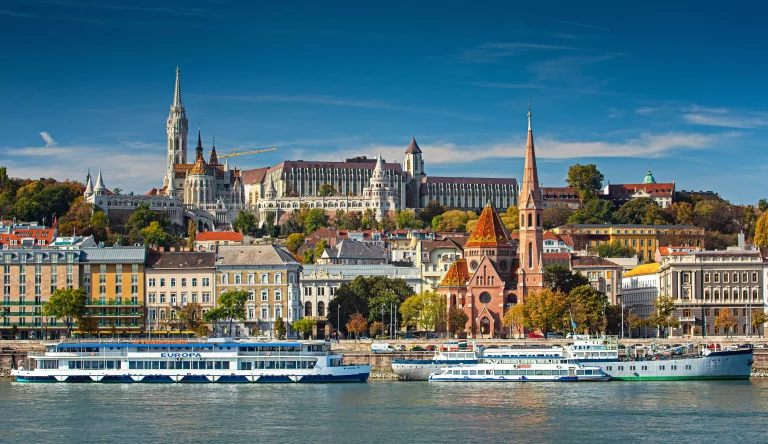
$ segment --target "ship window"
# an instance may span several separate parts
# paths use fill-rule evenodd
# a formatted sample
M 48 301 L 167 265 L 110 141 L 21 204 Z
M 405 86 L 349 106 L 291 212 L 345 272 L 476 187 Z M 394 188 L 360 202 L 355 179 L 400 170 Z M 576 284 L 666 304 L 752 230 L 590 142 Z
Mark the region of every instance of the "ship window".
M 643 366 L 642 365 L 641 370 L 647 370 L 647 366 Z

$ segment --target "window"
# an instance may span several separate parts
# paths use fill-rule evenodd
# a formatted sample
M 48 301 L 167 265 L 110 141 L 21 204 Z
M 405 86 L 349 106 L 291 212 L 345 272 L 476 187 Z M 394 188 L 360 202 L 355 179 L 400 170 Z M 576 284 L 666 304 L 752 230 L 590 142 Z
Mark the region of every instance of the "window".
M 202 281 L 202 286 L 206 287 L 210 286 L 210 279 L 208 278 L 202 278 L 201 283 Z
M 192 293 L 191 296 L 191 302 L 193 303 L 197 303 L 198 301 L 197 293 Z
M 729 283 L 729 273 L 725 272 L 722 277 L 723 277 L 723 282 L 725 283 Z
M 261 291 L 261 301 L 268 301 L 268 290 L 264 289 L 262 290 Z
M 197 278 L 191 278 L 191 285 L 192 287 L 196 287 L 197 285 Z
M 325 294 L 325 287 L 318 287 L 317 290 L 317 295 L 320 296 L 324 296 Z
M 166 282 L 165 278 L 160 278 L 160 287 L 165 287 Z
M 99 294 L 101 295 L 105 295 L 106 293 L 106 285 L 100 285 L 99 288 Z
M 262 274 L 261 277 L 261 283 L 263 284 L 267 284 L 268 282 L 268 275 L 266 274 Z
M 756 272 L 752 272 L 751 282 L 756 283 L 758 280 L 758 273 Z
M 276 289 L 278 290 L 275 290 L 275 301 L 281 301 L 282 299 L 282 293 L 280 289 Z
M 739 281 L 739 274 L 737 273 L 733 273 L 732 278 L 732 282 L 734 283 L 738 283 Z
M 120 285 L 116 285 L 115 288 L 115 293 L 118 294 L 122 294 L 122 286 Z
M 139 271 L 139 265 L 137 264 L 132 264 L 131 267 L 131 272 L 134 273 L 138 273 Z
M 156 303 L 156 294 L 154 293 L 150 293 L 148 296 L 149 302 L 152 303 Z
M 748 274 L 747 272 L 743 272 L 742 275 L 742 282 L 747 283 L 748 281 Z
M 255 295 L 253 290 L 249 290 L 249 295 L 248 300 L 251 301 L 255 301 Z
M 187 279 L 185 278 L 181 278 L 181 285 L 182 287 L 186 287 L 187 283 Z
M 202 302 L 205 303 L 209 303 L 211 302 L 211 298 L 210 293 L 203 293 L 202 296 Z
M 274 279 L 276 284 L 281 284 L 282 282 L 282 275 L 279 273 L 275 273 Z
M 312 296 L 312 287 L 304 287 L 304 296 Z
M 221 284 L 223 285 L 227 285 L 228 283 L 228 275 L 226 274 L 222 274 L 221 277 Z
M 106 268 L 106 264 L 100 264 L 99 268 L 99 272 L 102 274 L 106 273 L 107 272 Z
M 720 281 L 720 274 L 718 273 L 714 273 L 713 278 L 715 283 L 719 283 Z
M 177 298 L 175 293 L 171 293 L 170 296 L 170 305 L 175 306 L 177 305 Z
M 269 307 L 267 306 L 262 306 L 261 309 L 261 318 L 263 319 L 267 319 L 269 318 L 268 314 L 269 310 Z
M 166 297 L 165 293 L 160 293 L 160 301 L 158 301 L 162 304 L 166 303 Z
M 710 283 L 710 275 L 709 273 L 705 273 L 704 278 L 704 282 L 706 283 Z
M 691 316 L 691 310 L 689 309 L 683 309 L 683 317 L 687 317 L 686 318 Z
M 175 287 L 176 285 L 176 278 L 170 278 L 170 287 Z
M 248 284 L 254 284 L 255 278 L 253 274 L 249 274 L 248 277 Z
M 238 285 L 242 283 L 242 278 L 241 274 L 235 274 L 234 279 L 235 277 L 235 285 Z
M 186 293 L 182 293 L 181 296 L 181 302 L 182 306 L 185 306 L 187 303 L 187 295 Z
M 151 287 L 155 287 L 156 285 L 156 278 L 151 278 L 149 279 L 148 280 L 148 286 Z

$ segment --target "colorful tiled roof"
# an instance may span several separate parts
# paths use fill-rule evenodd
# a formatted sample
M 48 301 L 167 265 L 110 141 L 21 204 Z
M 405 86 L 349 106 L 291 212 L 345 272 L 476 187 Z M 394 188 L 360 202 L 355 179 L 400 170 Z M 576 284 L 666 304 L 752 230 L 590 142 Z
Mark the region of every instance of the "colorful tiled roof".
M 206 165 L 204 160 L 202 157 L 198 157 L 194 165 L 189 172 L 190 175 L 205 175 L 206 173 Z
M 449 287 L 466 286 L 471 277 L 467 265 L 466 259 L 457 259 L 451 266 L 441 282 L 440 286 Z
M 510 246 L 509 237 L 499 216 L 495 209 L 489 202 L 485 207 L 479 218 L 477 223 L 464 246 L 465 248 L 472 247 L 487 247 Z

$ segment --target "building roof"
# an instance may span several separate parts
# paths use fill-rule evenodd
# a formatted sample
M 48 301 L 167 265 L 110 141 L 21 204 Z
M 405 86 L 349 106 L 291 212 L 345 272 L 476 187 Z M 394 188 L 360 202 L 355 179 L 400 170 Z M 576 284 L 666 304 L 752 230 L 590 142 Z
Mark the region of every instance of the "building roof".
M 660 256 L 677 255 L 683 255 L 691 253 L 700 250 L 700 247 L 686 246 L 661 246 L 657 249 Z
M 655 262 L 653 263 L 649 263 L 640 265 L 627 272 L 623 273 L 622 277 L 631 277 L 643 275 L 654 274 L 658 271 L 660 264 Z
M 374 244 L 361 242 L 347 239 L 340 242 L 333 248 L 326 248 L 323 255 L 327 254 L 330 258 L 345 259 L 386 259 L 386 254 L 381 246 Z
M 656 184 L 656 181 L 653 175 L 652 174 L 650 169 L 649 169 L 643 181 L 643 184 Z
M 458 184 L 465 184 L 504 185 L 502 184 L 511 185 L 516 185 L 518 181 L 514 178 L 483 178 L 461 177 L 428 176 L 421 180 L 424 184 L 435 183 Z
M 674 183 L 645 183 L 641 184 L 611 184 L 607 185 L 607 196 L 610 198 L 630 197 L 639 191 L 643 191 L 654 197 L 673 197 L 675 185 Z
M 451 266 L 439 286 L 448 287 L 462 287 L 467 285 L 471 277 L 467 264 L 466 259 L 457 259 Z
M 687 225 L 655 225 L 633 224 L 569 224 L 558 227 L 558 229 L 577 228 L 620 228 L 622 229 L 627 228 L 650 229 L 701 229 L 698 227 Z
M 391 264 L 330 264 L 314 264 L 312 265 L 302 265 L 302 280 L 308 279 L 313 273 L 322 274 L 329 278 L 332 276 L 340 276 L 348 278 L 351 280 L 358 276 L 386 276 L 394 278 L 399 278 L 417 280 L 421 280 L 421 273 L 419 269 L 413 266 L 404 267 Z M 315 277 L 321 277 L 316 275 Z
M 555 199 L 557 198 L 578 199 L 579 195 L 578 190 L 574 187 L 542 187 L 541 190 L 544 199 Z
M 202 156 L 201 156 L 196 159 L 195 165 L 194 163 L 193 167 L 189 170 L 189 175 L 205 175 L 206 173 L 206 164 Z
M 457 249 L 462 252 L 464 246 L 468 239 L 466 236 L 447 236 L 439 240 L 433 241 L 422 241 L 422 253 L 429 253 L 433 251 L 438 248 L 450 248 Z
M 243 234 L 238 232 L 230 231 L 209 231 L 205 232 L 196 233 L 195 242 L 222 241 L 243 242 Z
M 412 137 L 412 139 L 408 147 L 405 152 L 407 154 L 415 154 L 422 153 L 422 152 L 419 147 L 415 140 L 415 137 Z
M 147 260 L 146 264 L 147 268 L 160 269 L 178 269 L 201 268 L 215 268 L 215 253 L 211 252 L 162 252 L 154 250 L 150 250 L 147 254 Z
M 242 170 L 241 177 L 243 185 L 254 184 L 261 183 L 264 179 L 270 167 L 264 167 L 248 170 Z
M 472 247 L 490 247 L 507 246 L 511 245 L 508 233 L 495 208 L 488 201 L 482 212 L 475 227 L 470 235 L 468 240 L 464 245 L 465 248 Z
M 319 168 L 326 169 L 334 169 L 343 170 L 356 169 L 373 170 L 376 165 L 376 158 L 369 159 L 363 156 L 358 158 L 348 159 L 342 162 L 322 161 L 306 161 L 302 160 L 294 161 L 284 161 L 269 169 L 269 171 L 281 171 L 280 179 L 285 179 L 286 173 L 295 169 Z M 385 170 L 391 170 L 398 174 L 402 174 L 402 167 L 400 163 L 385 163 Z
M 573 256 L 572 261 L 572 267 L 575 268 L 584 267 L 582 268 L 597 267 L 617 267 L 621 268 L 621 266 L 615 263 L 598 256 Z
M 261 245 L 229 246 L 219 246 L 216 258 L 216 266 L 237 265 L 255 266 L 264 265 L 282 265 L 299 264 L 292 255 L 286 250 L 273 244 L 265 244 Z
M 83 248 L 81 251 L 81 261 L 93 263 L 144 263 L 146 258 L 146 248 L 143 246 L 122 246 L 118 247 L 109 247 Z

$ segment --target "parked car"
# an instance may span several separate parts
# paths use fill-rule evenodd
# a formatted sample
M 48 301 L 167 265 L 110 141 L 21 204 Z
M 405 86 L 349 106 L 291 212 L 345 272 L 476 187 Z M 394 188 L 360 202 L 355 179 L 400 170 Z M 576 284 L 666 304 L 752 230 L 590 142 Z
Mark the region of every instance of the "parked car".
M 409 334 L 404 334 L 402 337 L 402 339 L 418 339 L 418 337 L 416 335 L 408 333 Z
M 501 349 L 510 349 L 510 345 L 504 344 L 503 344 L 498 347 Z
M 490 345 L 485 348 L 489 349 L 498 349 L 500 348 L 499 345 Z
M 563 339 L 563 335 L 559 333 L 547 333 L 547 339 Z
M 427 351 L 424 347 L 418 346 L 414 346 L 409 350 L 412 352 L 425 352 Z
M 435 345 L 427 345 L 426 347 L 426 351 L 435 351 L 437 350 L 437 346 Z
M 398 351 L 406 351 L 406 346 L 404 345 L 398 345 L 400 346 L 395 346 L 395 350 Z
M 754 347 L 757 348 L 763 349 L 768 348 L 768 344 L 762 343 L 758 344 L 755 344 Z
M 537 339 L 543 339 L 544 337 L 543 335 L 536 333 L 532 332 L 528 334 L 528 338 Z
M 426 335 L 426 339 L 437 339 L 437 337 L 435 333 L 427 333 Z

